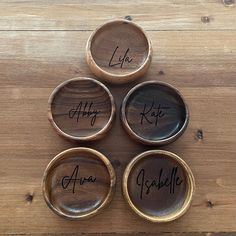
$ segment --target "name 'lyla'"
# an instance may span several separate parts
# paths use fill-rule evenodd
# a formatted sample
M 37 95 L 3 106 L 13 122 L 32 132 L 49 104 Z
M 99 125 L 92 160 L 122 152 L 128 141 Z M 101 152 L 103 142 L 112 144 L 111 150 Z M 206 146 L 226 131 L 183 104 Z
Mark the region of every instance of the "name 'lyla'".
M 128 53 L 130 50 L 128 47 L 123 56 L 119 56 L 118 61 L 119 62 L 112 62 L 115 61 L 115 57 L 118 49 L 119 48 L 118 45 L 115 49 L 109 62 L 109 67 L 120 66 L 120 68 L 122 68 L 124 63 L 127 62 L 127 63 L 131 63 L 133 59 L 128 56 Z

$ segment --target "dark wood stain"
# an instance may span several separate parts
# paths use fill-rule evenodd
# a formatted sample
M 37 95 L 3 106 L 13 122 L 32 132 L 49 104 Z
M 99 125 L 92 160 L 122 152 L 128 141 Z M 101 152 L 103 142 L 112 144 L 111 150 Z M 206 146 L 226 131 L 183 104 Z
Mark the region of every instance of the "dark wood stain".
M 131 22 L 132 18 L 128 15 L 126 20 L 118 20 L 107 23 L 103 25 L 89 38 L 87 46 L 87 61 L 92 72 L 102 79 L 106 80 L 113 83 L 125 83 L 135 79 L 143 75 L 147 70 L 151 60 L 151 45 L 146 35 L 142 29 L 135 24 Z
M 188 188 L 187 185 L 186 175 L 182 167 L 175 161 L 169 158 L 164 155 L 150 155 L 137 162 L 130 173 L 128 181 L 128 188 L 131 200 L 138 209 L 148 215 L 155 216 L 162 216 L 170 214 L 175 211 L 182 207 L 186 197 L 186 193 Z M 168 178 L 168 183 L 170 180 L 172 171 L 176 166 L 178 169 L 176 176 L 182 180 L 181 185 L 175 186 L 174 193 L 173 190 L 170 194 L 170 187 L 163 187 L 159 189 L 155 186 L 151 188 L 149 193 L 147 195 L 147 189 L 145 186 L 143 189 L 143 195 L 141 199 L 140 196 L 141 186 L 137 184 L 137 177 L 141 169 L 145 170 L 145 178 L 149 186 L 154 179 L 157 185 L 159 180 L 159 176 L 161 169 L 163 170 L 162 174 L 161 181 L 165 182 L 166 178 Z
M 110 128 L 114 115 L 115 106 L 112 96 L 108 90 L 104 88 L 100 82 L 91 79 L 83 78 L 70 80 L 60 87 L 55 89 L 51 98 L 49 102 L 50 109 L 50 113 L 49 118 L 52 123 L 56 129 L 59 133 L 65 136 L 63 133 L 70 136 L 69 138 L 74 139 L 79 141 L 85 139 L 89 140 L 98 138 L 102 135 L 96 135 L 107 126 L 103 133 L 104 133 Z
M 166 84 L 160 83 L 154 81 L 154 82 L 143 83 L 135 87 L 126 97 L 122 105 L 122 120 L 125 127 L 131 135 L 138 140 L 147 144 L 165 144 L 174 141 L 183 131 L 186 127 L 188 122 L 188 111 L 185 103 L 181 95 L 173 88 Z
M 159 223 L 169 222 L 175 220 L 185 214 L 189 208 L 191 203 L 195 187 L 195 181 L 191 170 L 187 164 L 178 156 L 168 151 L 157 149 L 159 150 L 149 150 L 138 155 L 130 161 L 125 170 L 123 177 L 122 186 L 124 198 L 137 215 L 149 221 Z
M 115 177 L 110 175 L 109 169 L 102 160 L 98 156 L 91 152 L 86 150 L 74 150 L 66 153 L 55 161 L 49 168 L 47 168 L 44 181 L 45 195 L 48 199 L 48 203 L 49 207 L 53 207 L 55 212 L 60 214 L 61 213 L 69 217 L 81 217 L 87 214 L 91 214 L 99 208 L 105 201 L 111 201 L 110 188 L 114 188 L 111 183 Z

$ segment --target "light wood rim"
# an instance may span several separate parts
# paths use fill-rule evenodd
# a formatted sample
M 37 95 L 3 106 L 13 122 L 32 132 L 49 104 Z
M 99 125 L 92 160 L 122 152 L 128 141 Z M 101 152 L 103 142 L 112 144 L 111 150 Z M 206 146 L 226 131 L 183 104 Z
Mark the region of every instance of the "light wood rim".
M 138 215 L 144 219 L 155 223 L 160 223 L 169 222 L 177 219 L 184 215 L 190 207 L 195 188 L 195 182 L 194 177 L 191 170 L 185 161 L 175 154 L 171 152 L 163 150 L 151 150 L 142 153 L 138 155 L 133 159 L 131 161 L 126 168 L 123 175 L 122 187 L 123 195 L 126 201 L 133 211 Z M 182 166 L 188 180 L 188 189 L 186 198 L 182 207 L 168 215 L 162 216 L 156 217 L 158 216 L 151 216 L 144 213 L 137 208 L 133 203 L 130 198 L 128 190 L 128 178 L 131 171 L 135 164 L 143 158 L 147 156 L 154 154 L 162 154 L 172 158 L 174 160 L 180 165 Z
M 79 141 L 83 142 L 84 141 L 89 141 L 96 140 L 103 137 L 109 130 L 111 127 L 115 117 L 115 114 L 116 108 L 114 99 L 111 93 L 107 87 L 102 83 L 101 82 L 91 78 L 83 77 L 77 77 L 68 80 L 60 84 L 54 89 L 49 98 L 48 103 L 48 118 L 50 122 L 54 128 L 58 133 L 60 135 L 70 140 Z M 71 135 L 66 133 L 58 127 L 53 118 L 51 106 L 54 98 L 61 88 L 65 86 L 67 84 L 74 81 L 79 81 L 82 80 L 86 80 L 95 83 L 100 86 L 106 91 L 109 96 L 111 105 L 111 113 L 108 121 L 106 125 L 100 130 L 96 133 L 92 135 L 81 137 Z
M 175 141 L 177 139 L 183 134 L 187 127 L 189 120 L 189 110 L 187 105 L 182 95 L 179 91 L 178 89 L 167 83 L 162 82 L 153 80 L 150 81 L 142 82 L 131 89 L 126 95 L 122 102 L 121 109 L 121 118 L 122 124 L 125 129 L 129 135 L 137 141 L 138 141 L 144 144 L 151 145 L 155 146 L 168 144 Z M 149 140 L 142 137 L 135 133 L 131 128 L 128 123 L 126 116 L 126 108 L 127 102 L 132 93 L 133 93 L 138 89 L 148 84 L 153 84 L 162 85 L 172 89 L 174 91 L 179 95 L 185 107 L 186 114 L 184 123 L 180 130 L 175 134 L 170 137 L 160 140 Z
M 47 166 L 44 172 L 42 184 L 42 190 L 45 201 L 50 209 L 55 213 L 58 215 L 63 217 L 67 219 L 76 220 L 84 219 L 89 218 L 101 212 L 111 201 L 113 197 L 115 189 L 116 181 L 116 176 L 115 171 L 111 163 L 108 158 L 101 153 L 93 149 L 89 148 L 81 147 L 76 147 L 78 148 L 74 148 L 68 149 L 60 153 L 53 158 Z M 49 194 L 47 191 L 46 184 L 48 173 L 50 173 L 51 168 L 60 160 L 65 158 L 64 154 L 65 155 L 67 155 L 75 152 L 88 152 L 93 154 L 94 155 L 104 163 L 109 173 L 110 177 L 110 188 L 108 193 L 105 199 L 101 205 L 94 210 L 94 211 L 77 216 L 68 215 L 54 207 L 49 198 Z
M 132 81 L 133 81 L 139 77 L 143 76 L 146 72 L 151 62 L 152 53 L 152 49 L 151 42 L 146 32 L 137 24 L 128 20 L 122 19 L 119 19 L 115 20 L 109 21 L 101 25 L 97 28 L 95 30 L 90 36 L 87 42 L 86 47 L 86 60 L 89 67 L 93 73 L 101 79 L 115 84 L 119 84 L 126 83 Z M 102 28 L 109 24 L 120 23 L 124 22 L 133 26 L 139 29 L 142 34 L 144 35 L 146 40 L 148 44 L 148 53 L 146 58 L 142 65 L 137 69 L 131 72 L 123 74 L 117 74 L 108 72 L 97 65 L 97 64 L 93 58 L 91 50 L 91 47 L 92 41 L 97 32 Z

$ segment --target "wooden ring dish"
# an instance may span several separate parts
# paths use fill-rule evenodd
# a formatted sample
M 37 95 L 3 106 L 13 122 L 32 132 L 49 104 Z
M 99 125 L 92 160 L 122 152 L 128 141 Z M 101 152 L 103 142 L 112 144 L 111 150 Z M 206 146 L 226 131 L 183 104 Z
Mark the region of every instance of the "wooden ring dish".
M 87 62 L 92 72 L 98 77 L 108 82 L 120 84 L 135 80 L 146 72 L 150 64 L 152 51 L 150 41 L 142 28 L 136 24 L 127 20 L 116 20 L 105 23 L 94 31 L 88 40 L 86 48 L 86 56 Z
M 152 150 L 143 153 L 135 157 L 128 165 L 125 170 L 123 177 L 122 190 L 123 188 L 123 196 L 133 211 L 141 217 L 152 222 L 167 222 L 172 221 L 182 216 L 187 211 L 190 206 L 195 187 L 195 183 L 193 175 L 187 164 L 179 157 L 171 152 L 160 150 Z
M 105 133 L 110 129 L 115 116 L 115 103 L 112 95 L 105 85 L 98 81 L 90 78 L 78 77 L 64 82 L 54 89 L 49 99 L 48 116 L 52 125 L 60 135 L 68 139 L 78 141 L 88 141 L 98 139 L 104 136 Z
M 121 111 L 121 120 L 125 129 L 131 137 L 138 141 L 148 145 L 162 145 L 170 143 L 174 141 L 179 137 L 180 137 L 187 127 L 189 119 L 189 114 L 187 106 L 182 96 L 179 91 L 170 85 L 162 82 L 152 81 L 147 81 L 137 85 L 129 91 L 122 102 Z
M 48 165 L 44 173 L 42 186 L 43 188 L 43 195 L 46 202 L 50 209 L 58 215 L 68 219 L 82 219 L 90 217 L 98 213 L 106 207 L 112 199 L 115 188 L 116 178 L 115 172 L 109 160 L 101 153 L 92 149 L 79 147 L 80 148 L 73 148 L 62 152 L 52 159 L 52 160 Z

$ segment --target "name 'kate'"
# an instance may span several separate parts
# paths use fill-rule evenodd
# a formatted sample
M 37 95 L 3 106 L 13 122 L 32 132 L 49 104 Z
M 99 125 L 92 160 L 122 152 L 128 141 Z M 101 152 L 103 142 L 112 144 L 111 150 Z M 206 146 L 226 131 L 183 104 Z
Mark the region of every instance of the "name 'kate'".
M 154 99 L 150 107 L 149 108 L 147 104 L 144 104 L 144 107 L 142 112 L 140 114 L 141 118 L 140 122 L 142 126 L 144 121 L 144 119 L 147 123 L 151 124 L 155 123 L 155 126 L 157 126 L 159 119 L 164 117 L 167 114 L 164 111 L 168 109 L 170 109 L 170 107 L 165 106 L 161 106 L 161 104 L 158 104 L 157 108 L 155 105 Z

